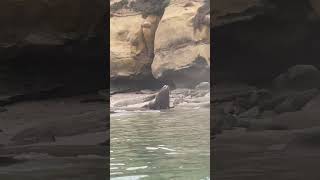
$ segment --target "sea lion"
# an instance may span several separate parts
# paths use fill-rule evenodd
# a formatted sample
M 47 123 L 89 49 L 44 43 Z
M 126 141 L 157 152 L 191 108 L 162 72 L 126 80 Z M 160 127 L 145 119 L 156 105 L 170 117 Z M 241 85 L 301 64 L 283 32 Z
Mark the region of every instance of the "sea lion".
M 150 109 L 157 110 L 164 109 L 168 109 L 170 108 L 169 103 L 170 105 L 169 87 L 168 85 L 164 85 L 160 90 L 158 94 L 156 95 L 155 99 L 148 104 L 148 108 Z

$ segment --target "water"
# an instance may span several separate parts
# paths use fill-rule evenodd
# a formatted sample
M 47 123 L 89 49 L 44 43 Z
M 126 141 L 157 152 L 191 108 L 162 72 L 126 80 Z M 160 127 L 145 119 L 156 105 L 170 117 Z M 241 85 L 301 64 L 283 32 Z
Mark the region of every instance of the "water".
M 164 111 L 136 112 L 126 112 L 116 113 L 111 115 L 111 147 L 110 152 L 111 156 L 110 163 L 110 175 L 112 180 L 167 180 L 171 179 L 178 180 L 205 180 L 210 179 L 210 127 L 209 108 L 189 109 L 176 109 L 178 108 Z

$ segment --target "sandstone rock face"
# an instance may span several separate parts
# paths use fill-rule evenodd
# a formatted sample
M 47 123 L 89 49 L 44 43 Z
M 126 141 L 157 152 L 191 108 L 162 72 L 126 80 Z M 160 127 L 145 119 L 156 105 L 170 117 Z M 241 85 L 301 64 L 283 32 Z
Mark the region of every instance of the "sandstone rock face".
M 111 1 L 111 10 L 110 29 L 110 69 L 111 79 L 118 79 L 122 78 L 127 79 L 140 79 L 151 74 L 151 68 L 150 68 L 153 58 L 153 46 L 155 33 L 160 19 L 157 8 L 159 7 L 156 2 L 154 9 L 150 8 L 151 4 L 148 3 L 144 4 L 139 4 L 139 1 L 130 1 L 130 3 L 123 1 Z
M 151 67 L 153 76 L 158 79 L 173 81 L 176 86 L 188 84 L 196 85 L 198 83 L 202 81 L 208 81 L 210 76 L 209 71 L 210 73 L 210 28 L 206 19 L 210 18 L 209 16 L 210 7 L 209 2 L 201 1 L 195 1 L 172 0 L 166 8 L 160 21 L 155 35 L 154 46 L 154 50 L 155 56 Z
M 178 0 L 168 1 L 164 0 L 160 1 L 148 0 L 149 1 L 137 0 L 126 1 L 122 0 L 114 0 L 110 2 L 111 7 L 110 32 L 110 72 L 112 80 L 123 79 L 137 79 L 154 78 L 172 83 L 179 86 L 180 84 L 195 85 L 201 82 L 209 80 L 210 48 L 210 3 L 206 0 L 196 1 Z

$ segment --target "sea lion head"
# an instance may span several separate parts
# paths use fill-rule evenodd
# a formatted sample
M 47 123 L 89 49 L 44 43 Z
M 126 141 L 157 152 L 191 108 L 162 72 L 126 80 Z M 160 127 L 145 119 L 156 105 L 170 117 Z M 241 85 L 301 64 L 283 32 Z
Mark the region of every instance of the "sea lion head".
M 161 91 L 165 90 L 169 90 L 169 86 L 168 85 L 164 85 L 161 89 Z

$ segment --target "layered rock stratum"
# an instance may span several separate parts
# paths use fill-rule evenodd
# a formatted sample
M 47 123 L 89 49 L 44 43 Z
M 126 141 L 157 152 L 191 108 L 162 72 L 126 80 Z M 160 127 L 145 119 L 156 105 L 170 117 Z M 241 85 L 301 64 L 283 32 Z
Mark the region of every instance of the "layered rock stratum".
M 200 1 L 196 0 L 192 1 L 181 0 L 165 1 L 141 1 L 137 0 L 135 1 L 111 1 L 110 53 L 110 66 L 111 79 L 142 79 L 148 77 L 152 77 L 164 81 L 172 81 L 176 84 L 185 83 L 193 79 L 197 82 L 209 79 L 210 45 L 209 44 L 210 34 L 210 5 L 209 1 Z M 196 71 L 199 77 L 192 75 Z

